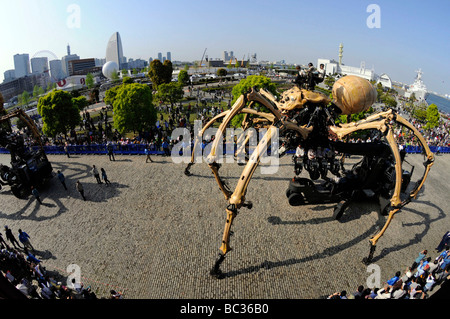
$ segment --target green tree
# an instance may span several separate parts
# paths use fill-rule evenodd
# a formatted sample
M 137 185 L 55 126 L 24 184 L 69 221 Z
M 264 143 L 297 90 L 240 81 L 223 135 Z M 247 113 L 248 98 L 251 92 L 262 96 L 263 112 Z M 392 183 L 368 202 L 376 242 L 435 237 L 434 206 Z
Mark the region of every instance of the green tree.
M 268 77 L 257 75 L 251 75 L 246 78 L 240 81 L 232 90 L 232 94 L 233 98 L 232 103 L 233 103 L 243 94 L 248 93 L 249 90 L 254 87 L 258 90 L 262 88 L 270 92 L 274 95 L 278 94 L 277 93 L 277 88 L 276 84 L 271 81 Z
M 421 122 L 425 122 L 427 115 L 427 111 L 424 109 L 420 107 L 416 107 L 418 108 L 415 108 L 412 114 L 414 118 Z
M 170 83 L 164 83 L 160 85 L 159 84 L 158 90 L 156 94 L 156 97 L 164 102 L 169 102 L 172 106 L 183 98 L 184 92 L 181 84 L 172 82 Z
M 42 116 L 43 125 L 42 129 L 43 133 L 49 136 L 55 137 L 59 134 L 63 134 L 66 138 L 68 132 L 79 124 L 81 120 L 80 112 L 77 106 L 73 103 L 71 94 L 64 91 L 57 90 L 49 93 L 40 99 L 37 106 L 38 112 Z
M 331 89 L 333 86 L 336 80 L 333 76 L 326 76 L 325 81 L 324 79 L 324 84 L 327 85 L 328 89 Z
M 426 119 L 427 123 L 425 127 L 427 129 L 431 129 L 437 127 L 439 124 L 440 116 L 439 111 L 437 105 L 436 105 L 433 103 L 428 106 L 426 112 Z
M 172 62 L 169 60 L 165 60 L 163 64 L 161 61 L 157 59 L 156 59 L 152 61 L 150 65 L 150 69 L 148 75 L 152 81 L 153 87 L 156 91 L 157 90 L 159 85 L 165 83 L 170 83 L 172 80 L 173 69 Z
M 86 76 L 86 78 L 85 82 L 88 89 L 91 89 L 94 85 L 94 78 L 92 74 L 90 73 L 89 72 Z
M 114 82 L 119 80 L 119 76 L 118 71 L 114 69 L 111 74 L 111 80 Z
M 374 111 L 373 107 L 370 107 L 367 111 L 363 111 L 358 113 L 352 114 L 350 116 L 350 122 L 356 122 L 366 118 L 367 115 L 374 113 Z M 348 116 L 346 115 L 340 115 L 338 119 L 335 121 L 338 123 L 347 123 L 348 121 Z
M 171 61 L 169 60 L 165 60 L 163 64 L 163 83 L 170 83 L 172 80 L 173 70 L 173 66 Z
M 24 91 L 21 96 L 21 102 L 22 104 L 26 104 L 28 108 L 28 104 L 30 101 L 30 96 L 28 92 L 26 91 Z
M 187 85 L 189 82 L 189 76 L 187 71 L 185 70 L 180 70 L 178 77 L 178 83 L 182 84 L 183 85 Z
M 131 77 L 127 76 L 125 76 L 124 78 L 123 76 L 122 83 L 125 84 L 130 84 L 134 83 L 133 79 Z
M 39 95 L 39 86 L 37 85 L 36 84 L 33 88 L 33 98 L 37 98 Z
M 80 97 L 76 97 L 72 98 L 72 102 L 77 108 L 80 112 L 84 110 L 89 104 L 88 101 L 85 96 L 78 96 Z
M 247 94 L 252 87 L 258 90 L 262 88 L 268 91 L 274 95 L 277 95 L 277 87 L 275 83 L 274 83 L 268 78 L 264 76 L 256 75 L 250 75 L 245 79 L 241 80 L 232 90 L 232 95 L 233 97 L 232 102 L 233 105 L 237 99 L 243 94 Z M 240 127 L 243 119 L 243 114 L 239 114 L 233 118 L 231 124 L 236 127 Z M 269 111 L 257 103 L 254 105 L 261 108 L 261 111 Z
M 150 69 L 148 73 L 149 78 L 151 79 L 152 83 L 154 89 L 157 89 L 160 84 L 165 83 L 164 80 L 164 67 L 160 60 L 158 59 L 154 59 L 150 64 Z
M 219 68 L 217 71 L 217 75 L 221 77 L 226 76 L 228 72 L 227 71 L 227 70 L 223 68 Z
M 114 114 L 113 118 L 114 122 L 114 126 L 122 135 L 128 131 L 139 132 L 152 128 L 150 127 L 156 123 L 157 113 L 152 103 L 152 93 L 150 88 L 144 84 L 134 83 L 120 86 L 117 90 L 114 100 L 113 105 Z
M 118 91 L 121 87 L 120 85 L 111 88 L 105 92 L 104 102 L 108 105 L 114 106 L 113 105 L 114 101 L 116 97 Z
M 383 94 L 380 99 L 382 103 L 384 103 L 387 107 L 394 108 L 397 106 L 397 102 L 395 98 L 391 95 L 387 93 L 385 94 Z

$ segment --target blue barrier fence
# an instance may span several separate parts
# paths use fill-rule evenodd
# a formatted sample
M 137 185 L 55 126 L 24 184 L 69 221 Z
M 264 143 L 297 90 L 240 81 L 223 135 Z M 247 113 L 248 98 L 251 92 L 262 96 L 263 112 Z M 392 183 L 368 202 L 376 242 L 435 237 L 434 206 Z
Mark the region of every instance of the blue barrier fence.
M 72 145 L 68 146 L 68 150 L 69 154 L 83 154 L 96 155 L 107 154 L 106 144 L 92 144 L 90 145 Z M 113 145 L 114 155 L 145 155 L 146 144 L 130 144 L 128 145 Z M 51 155 L 65 154 L 64 148 L 61 146 L 44 146 L 45 153 Z M 405 149 L 407 153 L 413 154 L 422 153 L 422 147 L 418 146 L 407 146 Z M 450 153 L 450 147 L 446 147 L 430 146 L 430 150 L 435 154 L 439 150 L 440 153 Z M 164 155 L 163 151 L 154 148 L 148 152 L 152 155 Z M 9 154 L 8 150 L 4 148 L 0 148 L 0 154 Z M 295 153 L 291 151 L 287 153 Z M 37 149 L 39 147 L 33 147 Z

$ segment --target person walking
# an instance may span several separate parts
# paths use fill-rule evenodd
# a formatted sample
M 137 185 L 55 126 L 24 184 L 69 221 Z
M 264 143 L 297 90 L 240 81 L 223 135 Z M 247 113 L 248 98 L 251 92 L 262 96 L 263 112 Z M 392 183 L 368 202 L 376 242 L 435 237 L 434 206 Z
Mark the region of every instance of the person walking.
M 4 226 L 5 230 L 6 238 L 13 244 L 14 248 L 22 248 L 10 229 L 9 230 L 8 226 Z M 19 247 L 16 247 L 16 243 L 17 245 Z
M 64 151 L 67 157 L 70 158 L 68 147 L 68 143 L 66 142 L 64 146 Z
M 150 146 L 151 148 L 150 144 L 146 147 L 145 151 L 146 157 L 146 162 L 147 164 L 150 159 L 150 162 L 154 162 L 153 161 L 150 156 Z
M 31 191 L 33 195 L 40 204 L 42 204 L 42 202 L 40 198 L 40 194 L 37 189 L 32 186 L 31 187 Z
M 77 181 L 76 184 L 76 189 L 81 195 L 84 201 L 86 201 L 86 199 L 84 195 L 84 189 L 80 181 Z
M 102 184 L 98 170 L 95 165 L 93 165 L 92 172 L 97 181 L 98 184 Z
M 106 171 L 102 168 L 101 167 L 101 172 L 102 178 L 104 181 L 106 185 L 111 184 L 107 177 Z
M 63 186 L 66 191 L 67 189 L 65 182 L 65 177 L 59 169 L 57 173 L 58 178 Z
M 22 244 L 24 247 L 25 248 L 30 248 L 34 251 L 36 251 L 32 245 L 29 239 L 30 239 L 30 236 L 25 232 L 20 229 L 18 230 L 19 234 L 19 239 Z
M 107 145 L 107 150 L 110 162 L 111 161 L 115 161 L 113 146 L 110 141 Z

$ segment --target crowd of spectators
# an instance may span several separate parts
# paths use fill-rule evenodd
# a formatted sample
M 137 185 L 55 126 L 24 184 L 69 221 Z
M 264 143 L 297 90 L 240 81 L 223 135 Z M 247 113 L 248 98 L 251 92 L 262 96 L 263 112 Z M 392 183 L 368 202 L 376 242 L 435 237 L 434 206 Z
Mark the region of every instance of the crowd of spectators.
M 91 286 L 85 287 L 83 283 L 75 281 L 75 278 L 69 280 L 63 275 L 56 271 L 47 270 L 42 260 L 38 258 L 35 249 L 29 250 L 26 245 L 22 242 L 23 247 L 17 242 L 10 246 L 5 240 L 1 240 L 0 245 L 0 275 L 3 276 L 27 298 L 32 299 L 98 299 L 97 295 L 92 291 Z M 123 299 L 123 295 L 111 289 L 109 297 L 103 297 L 99 299 Z M 0 238 L 3 239 L 1 232 Z
M 348 294 L 346 290 L 334 293 L 328 296 L 327 299 L 425 299 L 429 298 L 436 287 L 449 282 L 450 278 L 450 267 L 449 232 L 447 232 L 443 239 L 447 240 L 444 245 L 438 245 L 441 247 L 435 248 L 437 256 L 430 257 L 427 250 L 421 251 L 413 262 L 411 260 L 411 266 L 406 267 L 403 273 L 398 271 L 384 283 L 382 287 L 365 288 L 364 285 L 359 285 L 353 293 Z

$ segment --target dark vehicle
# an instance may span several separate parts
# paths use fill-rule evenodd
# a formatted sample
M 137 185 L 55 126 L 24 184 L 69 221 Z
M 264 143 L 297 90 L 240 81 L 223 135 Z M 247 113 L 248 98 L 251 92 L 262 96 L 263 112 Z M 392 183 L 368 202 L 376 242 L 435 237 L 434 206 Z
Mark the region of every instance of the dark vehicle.
M 40 140 L 40 135 L 32 119 L 22 110 L 17 110 L 9 114 L 0 116 L 0 146 L 8 150 L 11 155 L 11 167 L 0 164 L 0 189 L 4 186 L 11 186 L 11 191 L 17 198 L 24 199 L 28 197 L 31 193 L 31 186 L 38 188 L 48 181 L 53 176 L 51 163 L 48 160 Z M 12 132 L 9 120 L 13 117 L 17 117 L 27 125 L 40 147 L 36 148 L 32 148 L 25 145 L 23 135 Z M 1 114 L 6 114 L 4 110 Z

